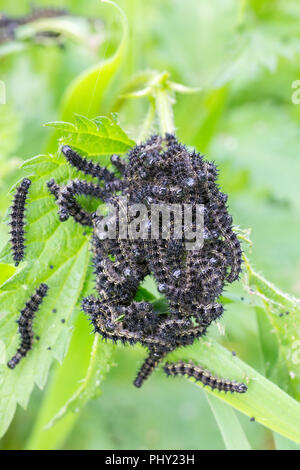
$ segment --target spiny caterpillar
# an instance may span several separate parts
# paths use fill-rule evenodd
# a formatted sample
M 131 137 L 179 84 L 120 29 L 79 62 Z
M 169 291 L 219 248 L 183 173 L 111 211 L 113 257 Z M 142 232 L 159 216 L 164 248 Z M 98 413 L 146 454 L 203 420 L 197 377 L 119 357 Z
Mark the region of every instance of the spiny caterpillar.
M 79 171 L 81 171 L 87 175 L 90 175 L 100 180 L 103 180 L 107 182 L 111 181 L 115 179 L 115 175 L 106 168 L 102 167 L 98 164 L 86 159 L 86 158 L 82 157 L 69 146 L 65 145 L 60 149 L 64 155 L 69 163 L 73 166 Z
M 244 393 L 247 391 L 247 387 L 245 384 L 218 378 L 212 375 L 209 371 L 202 368 L 202 367 L 195 365 L 191 360 L 188 364 L 182 361 L 178 361 L 177 363 L 166 363 L 163 368 L 165 373 L 169 376 L 174 376 L 179 375 L 191 377 L 195 378 L 197 382 L 198 381 L 202 382 L 205 386 L 209 386 L 212 390 L 216 389 L 220 391 L 231 392 Z
M 11 241 L 14 261 L 17 267 L 20 262 L 24 257 L 24 233 L 25 235 L 24 227 L 25 223 L 24 220 L 25 206 L 29 188 L 31 184 L 31 180 L 27 178 L 24 178 L 19 186 L 17 187 L 12 206 L 10 215 L 11 221 L 10 223 L 11 227 Z
M 35 314 L 47 293 L 49 287 L 42 282 L 35 292 L 26 303 L 24 308 L 21 312 L 18 322 L 19 328 L 19 332 L 21 336 L 21 343 L 16 353 L 10 360 L 7 364 L 9 368 L 14 369 L 21 359 L 26 356 L 28 352 L 32 347 L 33 340 L 34 334 L 32 329 L 32 325 Z

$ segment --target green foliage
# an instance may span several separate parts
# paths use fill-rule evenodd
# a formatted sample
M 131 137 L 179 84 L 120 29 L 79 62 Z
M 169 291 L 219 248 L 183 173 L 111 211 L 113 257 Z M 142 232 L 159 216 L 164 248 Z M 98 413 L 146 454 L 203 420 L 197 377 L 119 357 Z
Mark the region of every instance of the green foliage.
M 62 100 L 61 109 L 61 115 L 63 120 L 72 121 L 75 113 L 79 113 L 89 117 L 94 117 L 98 115 L 103 106 L 103 102 L 104 98 L 107 93 L 112 81 L 119 69 L 125 56 L 128 38 L 128 26 L 126 17 L 123 11 L 113 2 L 109 0 L 102 0 L 103 3 L 107 3 L 115 7 L 121 16 L 122 26 L 122 36 L 118 48 L 113 56 L 92 66 L 77 77 L 71 82 L 66 91 Z M 55 145 L 57 134 L 54 134 L 50 142 L 49 149 L 52 149 Z
M 280 361 L 284 359 L 285 365 L 284 370 L 289 374 L 284 383 L 281 376 L 280 383 L 281 387 L 286 387 L 298 401 L 300 398 L 300 370 L 299 349 L 300 343 L 299 339 L 300 331 L 300 300 L 290 295 L 285 294 L 262 276 L 255 272 L 246 258 L 247 280 L 247 285 L 251 295 L 256 295 L 261 302 L 262 307 L 257 306 L 257 316 L 267 315 L 277 340 L 278 348 L 278 354 L 274 359 L 270 365 L 269 375 L 273 374 L 273 380 L 275 379 L 273 370 L 280 371 Z M 272 345 L 268 347 L 272 350 Z M 264 347 L 268 348 L 267 343 Z
M 87 404 L 89 400 L 94 399 L 100 395 L 102 382 L 108 372 L 112 359 L 112 354 L 114 347 L 110 344 L 106 344 L 98 337 L 93 337 L 90 333 L 90 327 L 84 316 L 79 316 L 74 326 L 74 331 L 67 354 L 61 366 L 56 365 L 50 380 L 50 386 L 45 394 L 38 418 L 26 444 L 26 449 L 48 449 L 59 448 L 74 425 L 83 407 Z
M 295 16 L 295 5 L 293 1 L 281 2 L 275 2 L 271 0 L 260 2 L 243 0 L 239 3 L 242 4 L 237 24 L 237 31 L 227 58 L 216 81 L 216 86 L 222 86 L 226 83 L 234 78 L 239 74 L 242 81 L 249 77 L 253 78 L 262 73 L 264 67 L 272 72 L 276 71 L 280 59 L 294 60 L 296 55 L 300 52 L 300 38 L 297 24 L 300 17 Z
M 7 105 L 0 108 L 0 220 L 4 216 L 16 184 L 24 175 L 32 178 L 27 216 L 26 260 L 17 268 L 13 267 L 8 238 L 7 216 L 0 227 L 0 436 L 8 429 L 0 444 L 2 448 L 50 449 L 59 448 L 228 448 L 296 448 L 299 441 L 300 347 L 299 277 L 300 269 L 299 242 L 299 107 L 291 104 L 292 83 L 299 78 L 298 56 L 300 49 L 299 24 L 300 10 L 298 0 L 212 0 L 132 2 L 125 0 L 101 6 L 101 2 L 64 0 L 64 6 L 70 10 L 68 18 L 40 21 L 18 28 L 16 40 L 0 45 L 1 76 L 7 87 Z M 95 338 L 86 318 L 80 311 L 80 299 L 94 288 L 88 244 L 89 232 L 71 221 L 59 223 L 56 205 L 45 184 L 52 176 L 60 185 L 79 174 L 70 168 L 57 150 L 59 144 L 69 144 L 102 164 L 109 166 L 109 153 L 125 154 L 134 143 L 127 133 L 139 140 L 160 129 L 172 129 L 175 123 L 179 139 L 214 158 L 220 169 L 220 185 L 227 194 L 235 223 L 252 229 L 253 250 L 245 259 L 244 281 L 228 287 L 221 299 L 227 310 L 221 321 L 211 327 L 206 340 L 171 354 L 174 359 L 192 359 L 216 374 L 247 382 L 250 390 L 242 396 L 213 393 L 184 379 L 168 380 L 158 372 L 139 392 L 132 387 L 131 381 L 145 352 L 142 348 L 116 348 Z M 34 342 L 33 349 L 13 372 L 5 364 L 17 347 L 19 338 L 15 321 L 21 308 L 40 282 L 49 283 L 49 293 L 34 322 L 34 331 L 41 339 Z M 158 311 L 166 311 L 166 301 L 159 294 L 152 278 L 148 277 L 139 290 L 137 300 L 149 299 Z M 53 32 L 61 32 L 63 47 L 36 43 L 34 34 L 46 27 Z M 3 0 L 3 10 L 13 14 L 24 13 L 28 2 Z M 200 93 L 182 96 L 187 90 L 178 82 L 202 89 Z M 93 32 L 88 17 L 100 20 Z M 41 124 L 51 120 L 52 136 Z M 12 423 L 17 404 L 29 409 L 25 413 L 19 409 Z M 238 230 L 240 237 L 247 242 L 248 235 Z M 38 0 L 38 6 L 48 5 L 47 0 Z M 44 392 L 32 393 L 35 384 Z M 44 154 L 28 159 L 44 149 Z M 177 103 L 171 115 L 176 93 Z M 240 359 L 230 353 L 235 350 Z
M 82 152 L 91 156 L 110 155 L 113 153 L 125 154 L 134 144 L 134 142 L 128 138 L 124 131 L 121 129 L 117 123 L 116 116 L 112 116 L 112 119 L 103 117 L 90 120 L 83 116 L 75 115 L 75 124 L 64 122 L 57 122 L 46 124 L 66 134 L 61 141 L 63 144 L 67 144 Z
M 82 296 L 90 287 L 91 273 L 88 243 L 89 238 L 83 234 L 84 229 L 70 220 L 64 224 L 60 223 L 57 213 L 57 207 L 46 186 L 47 181 L 53 178 L 59 183 L 66 183 L 76 172 L 70 169 L 65 160 L 59 153 L 50 156 L 41 155 L 28 160 L 23 166 L 27 176 L 31 178 L 33 183 L 30 190 L 30 197 L 26 216 L 27 224 L 26 260 L 21 264 L 16 273 L 2 284 L 0 289 L 1 315 L 0 324 L 1 338 L 7 349 L 6 358 L 11 357 L 18 344 L 17 326 L 14 320 L 29 296 L 34 292 L 37 285 L 45 281 L 49 286 L 49 296 L 43 303 L 37 317 L 34 328 L 36 333 L 41 339 L 35 342 L 33 349 L 19 367 L 11 372 L 4 363 L 1 367 L 0 420 L 0 434 L 4 433 L 12 418 L 17 403 L 26 406 L 34 384 L 44 388 L 53 357 L 61 363 L 68 349 L 72 328 L 71 314 Z M 91 121 L 86 118 L 77 117 L 76 126 L 62 125 L 63 130 L 69 130 L 64 141 L 80 148 L 87 155 L 92 156 L 108 153 L 126 153 L 133 143 L 114 121 L 107 118 L 97 118 Z M 10 264 L 12 260 L 9 242 L 3 249 L 0 259 L 3 264 Z
M 273 430 L 280 433 L 298 443 L 300 443 L 299 423 L 300 409 L 300 404 L 289 395 L 245 363 L 232 356 L 232 353 L 227 350 L 211 339 L 190 347 L 178 350 L 168 356 L 168 361 L 179 360 L 191 360 L 210 370 L 215 374 L 222 377 L 225 376 L 233 380 L 247 382 L 248 390 L 244 395 L 233 394 L 231 395 L 220 392 L 208 390 L 208 393 L 213 395 L 223 400 L 244 413 Z M 203 388 L 201 384 L 197 386 Z

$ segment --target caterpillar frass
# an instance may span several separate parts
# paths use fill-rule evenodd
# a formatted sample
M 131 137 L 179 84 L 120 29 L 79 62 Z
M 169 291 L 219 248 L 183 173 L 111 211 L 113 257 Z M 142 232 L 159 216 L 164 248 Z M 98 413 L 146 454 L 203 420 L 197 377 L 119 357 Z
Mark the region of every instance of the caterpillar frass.
M 19 186 L 17 187 L 13 202 L 11 209 L 10 217 L 11 233 L 10 231 L 13 256 L 15 262 L 15 266 L 19 266 L 20 261 L 23 261 L 25 248 L 24 246 L 25 238 L 24 239 L 25 231 L 24 229 L 25 223 L 24 217 L 25 213 L 25 206 L 28 194 L 28 191 L 31 184 L 31 180 L 27 178 L 24 178 Z
M 21 343 L 15 355 L 11 358 L 7 364 L 9 368 L 14 369 L 21 359 L 26 356 L 28 352 L 32 347 L 33 340 L 34 334 L 32 328 L 33 319 L 41 304 L 48 291 L 48 286 L 42 282 L 35 292 L 26 303 L 24 309 L 22 309 L 18 322 L 19 328 L 19 332 L 21 336 Z
M 195 378 L 197 382 L 198 381 L 202 382 L 205 386 L 209 386 L 212 390 L 216 389 L 220 391 L 230 392 L 245 393 L 247 390 L 247 386 L 243 383 L 239 383 L 226 379 L 222 379 L 212 375 L 208 370 L 206 370 L 190 361 L 191 362 L 186 363 L 182 361 L 178 361 L 177 363 L 166 363 L 164 366 L 164 372 L 169 376 L 174 376 L 179 375 L 191 377 Z

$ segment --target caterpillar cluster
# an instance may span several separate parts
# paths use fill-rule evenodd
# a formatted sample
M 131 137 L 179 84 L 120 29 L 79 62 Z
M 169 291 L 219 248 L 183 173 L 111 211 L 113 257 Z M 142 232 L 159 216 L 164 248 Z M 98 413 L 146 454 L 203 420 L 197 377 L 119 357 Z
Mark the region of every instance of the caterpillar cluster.
M 28 351 L 32 348 L 33 338 L 34 334 L 32 328 L 33 319 L 41 304 L 48 291 L 48 286 L 42 282 L 35 292 L 26 303 L 20 314 L 18 322 L 19 327 L 19 331 L 21 338 L 21 343 L 15 355 L 11 358 L 7 364 L 9 368 L 14 369 L 21 359 L 27 355 Z
M 199 153 L 189 151 L 184 145 L 179 143 L 174 135 L 168 134 L 164 137 L 154 135 L 146 142 L 136 146 L 129 152 L 127 161 L 113 154 L 111 161 L 118 173 L 112 172 L 80 155 L 69 146 L 60 148 L 67 161 L 81 173 L 92 176 L 98 182 L 92 183 L 81 180 L 74 180 L 61 187 L 54 180 L 48 181 L 48 188 L 55 198 L 58 208 L 58 212 L 61 222 L 73 217 L 76 222 L 89 226 L 93 229 L 91 248 L 93 259 L 97 297 L 91 296 L 83 299 L 82 307 L 91 320 L 94 330 L 106 340 L 131 344 L 140 343 L 148 349 L 148 356 L 138 373 L 134 383 L 139 388 L 169 352 L 179 347 L 189 345 L 205 334 L 209 325 L 223 314 L 223 306 L 217 301 L 226 283 L 238 279 L 241 270 L 242 254 L 239 242 L 232 228 L 232 219 L 227 210 L 227 196 L 221 192 L 216 182 L 218 173 L 214 164 L 205 160 Z M 127 198 L 129 204 L 144 204 L 149 212 L 152 204 L 190 204 L 194 209 L 198 203 L 204 205 L 204 243 L 201 249 L 187 250 L 184 235 L 181 239 L 157 237 L 132 239 L 127 237 L 103 238 L 99 236 L 99 227 L 103 221 L 102 215 L 85 211 L 75 198 L 79 195 L 92 196 L 117 208 L 119 202 L 118 193 Z M 151 303 L 135 301 L 139 286 L 149 273 L 154 276 L 160 292 L 164 294 L 169 304 L 169 314 L 158 314 Z M 239 386 L 232 382 L 215 378 L 197 366 L 179 364 L 165 367 L 165 373 L 173 375 L 184 370 L 211 387 L 238 392 L 246 391 L 246 386 Z M 127 215 L 127 223 L 131 222 L 134 217 Z M 120 236 L 120 219 L 117 224 Z
M 56 202 L 61 223 L 72 217 L 77 223 L 92 228 L 91 247 L 94 269 L 96 294 L 82 299 L 82 309 L 90 319 L 95 333 L 100 334 L 104 339 L 131 345 L 138 343 L 148 349 L 148 355 L 137 374 L 133 384 L 139 388 L 149 376 L 171 351 L 191 344 L 205 334 L 210 324 L 222 315 L 223 307 L 218 299 L 225 285 L 234 281 L 239 277 L 242 261 L 242 250 L 232 227 L 232 219 L 228 212 L 226 195 L 220 191 L 217 182 L 218 171 L 213 163 L 205 160 L 201 155 L 179 143 L 174 135 L 167 134 L 163 137 L 154 134 L 148 141 L 132 148 L 126 161 L 114 154 L 110 159 L 116 171 L 111 171 L 80 155 L 68 145 L 61 146 L 61 151 L 70 165 L 76 168 L 80 174 L 92 176 L 96 182 L 75 179 L 60 187 L 53 179 L 46 183 Z M 149 219 L 144 228 L 148 234 L 152 226 L 151 206 L 175 204 L 179 209 L 189 205 L 195 211 L 200 203 L 204 208 L 203 246 L 188 250 L 186 243 L 189 239 L 184 230 L 184 218 L 179 219 L 182 238 L 175 237 L 175 216 L 171 217 L 170 236 L 162 237 L 165 226 L 160 218 L 158 237 L 132 237 L 122 233 L 120 213 L 117 212 L 116 237 L 103 236 L 104 216 L 97 212 L 89 212 L 80 205 L 77 196 L 92 197 L 107 204 L 111 208 L 119 209 L 120 197 L 126 198 L 128 205 L 143 204 Z M 242 393 L 247 390 L 246 385 L 215 377 L 196 364 L 179 362 L 164 365 L 166 375 L 187 375 L 214 389 Z M 22 344 L 15 355 L 7 365 L 13 369 L 32 346 L 32 320 L 49 287 L 42 283 L 22 311 L 19 323 Z M 16 191 L 11 213 L 13 255 L 17 265 L 24 256 L 24 211 L 30 180 L 25 178 Z M 151 302 L 135 300 L 140 286 L 147 275 L 153 275 L 159 290 L 165 297 L 168 304 L 168 313 L 157 313 Z M 129 210 L 126 214 L 127 228 L 134 220 L 134 216 Z M 197 219 L 193 217 L 191 223 L 193 230 L 197 227 Z M 105 221 L 107 231 L 112 219 L 108 217 Z

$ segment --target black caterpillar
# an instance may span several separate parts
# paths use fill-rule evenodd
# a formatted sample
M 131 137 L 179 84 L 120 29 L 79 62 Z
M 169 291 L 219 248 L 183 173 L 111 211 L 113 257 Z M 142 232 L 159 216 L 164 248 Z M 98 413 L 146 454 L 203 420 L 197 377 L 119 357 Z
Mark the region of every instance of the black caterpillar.
M 11 209 L 10 218 L 11 232 L 10 230 L 12 248 L 14 261 L 16 267 L 23 260 L 25 247 L 24 248 L 25 234 L 24 227 L 25 223 L 24 219 L 25 211 L 25 206 L 29 188 L 31 184 L 31 180 L 27 178 L 24 178 L 19 186 L 17 187 L 13 202 Z
M 21 336 L 21 343 L 16 353 L 10 360 L 7 364 L 9 368 L 14 369 L 21 359 L 27 355 L 28 351 L 32 348 L 33 338 L 34 334 L 32 329 L 32 325 L 35 314 L 47 293 L 48 287 L 46 284 L 42 283 L 35 292 L 26 303 L 24 308 L 21 312 L 18 322 L 19 328 L 19 332 Z
M 201 367 L 196 365 L 192 362 L 187 363 L 180 361 L 176 363 L 166 363 L 164 366 L 164 372 L 169 376 L 174 376 L 179 375 L 191 377 L 195 378 L 197 382 L 198 381 L 202 382 L 205 386 L 209 386 L 212 390 L 216 389 L 220 391 L 231 392 L 244 393 L 247 391 L 247 387 L 245 384 L 218 378 L 212 375 L 209 371 L 204 369 Z

